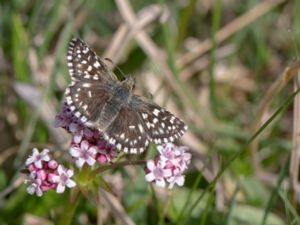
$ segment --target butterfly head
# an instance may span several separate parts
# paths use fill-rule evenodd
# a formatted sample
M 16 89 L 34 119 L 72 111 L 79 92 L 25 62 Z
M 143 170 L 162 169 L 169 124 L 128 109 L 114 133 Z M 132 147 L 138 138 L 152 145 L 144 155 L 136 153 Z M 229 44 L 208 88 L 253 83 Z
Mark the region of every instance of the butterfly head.
M 124 80 L 122 82 L 123 86 L 130 91 L 133 91 L 135 87 L 135 81 L 134 77 L 130 76 L 129 76 Z

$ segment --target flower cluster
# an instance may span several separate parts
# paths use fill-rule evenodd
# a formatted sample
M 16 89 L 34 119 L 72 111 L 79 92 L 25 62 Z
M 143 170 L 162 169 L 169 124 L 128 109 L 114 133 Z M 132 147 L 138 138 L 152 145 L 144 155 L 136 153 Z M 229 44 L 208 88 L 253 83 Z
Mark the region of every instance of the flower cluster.
M 65 129 L 73 135 L 73 136 L 69 152 L 74 159 L 77 166 L 80 168 L 86 163 L 91 166 L 97 162 L 101 164 L 108 162 L 115 158 L 117 154 L 116 149 L 105 141 L 101 133 L 96 129 L 85 127 L 82 123 L 78 118 L 74 116 L 68 105 L 64 103 L 60 113 L 56 117 L 54 123 L 55 127 L 61 127 Z
M 101 164 L 109 162 L 117 156 L 117 152 L 114 146 L 107 143 L 99 130 L 87 127 L 75 116 L 65 102 L 60 112 L 56 117 L 54 123 L 55 127 L 62 127 L 68 132 L 72 134 L 72 139 L 69 152 L 74 160 L 77 167 L 80 168 L 85 164 L 92 166 L 97 163 Z M 73 171 L 65 168 L 50 157 L 49 150 L 45 149 L 41 152 L 34 148 L 31 156 L 26 161 L 25 165 L 29 173 L 25 183 L 28 183 L 27 192 L 38 196 L 42 196 L 44 192 L 50 189 L 56 190 L 57 193 L 63 193 L 66 187 L 71 188 L 77 185 L 71 178 L 73 175 Z M 159 155 L 153 160 L 148 160 L 145 167 L 145 179 L 149 182 L 155 182 L 159 187 L 164 187 L 168 184 L 169 189 L 175 185 L 182 186 L 185 179 L 183 174 L 191 160 L 191 154 L 187 152 L 187 147 L 181 146 L 177 146 L 172 143 L 167 143 L 158 146 Z
M 26 191 L 30 194 L 35 194 L 38 196 L 42 196 L 44 191 L 45 192 L 50 189 L 54 189 L 58 193 L 62 193 L 65 191 L 65 187 L 72 188 L 76 186 L 76 183 L 71 179 L 70 179 L 73 175 L 73 171 L 69 169 L 64 168 L 64 166 L 60 165 L 54 160 L 50 158 L 49 151 L 48 149 L 44 149 L 41 153 L 35 147 L 32 152 L 32 155 L 27 158 L 25 165 L 29 172 L 28 176 L 25 182 L 29 184 Z
M 187 152 L 187 147 L 183 146 L 177 146 L 172 143 L 168 143 L 158 146 L 157 148 L 160 154 L 153 160 L 148 160 L 145 169 L 145 173 L 146 173 L 145 177 L 146 181 L 151 182 L 155 182 L 156 186 L 165 187 L 167 182 L 169 188 L 173 188 L 174 184 L 181 186 L 184 184 L 185 179 L 183 174 L 185 170 L 186 170 L 191 159 L 191 154 Z

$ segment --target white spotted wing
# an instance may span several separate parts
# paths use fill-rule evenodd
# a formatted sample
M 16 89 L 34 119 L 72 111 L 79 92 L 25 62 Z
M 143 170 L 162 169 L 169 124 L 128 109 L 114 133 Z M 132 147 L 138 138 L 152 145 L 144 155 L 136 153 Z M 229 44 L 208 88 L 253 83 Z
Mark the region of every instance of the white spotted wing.
M 178 118 L 163 108 L 155 104 L 136 96 L 132 96 L 131 100 L 127 106 L 122 108 L 112 124 L 105 132 L 105 136 L 109 142 L 117 147 L 117 149 L 132 153 L 138 153 L 143 152 L 150 142 L 153 142 L 157 144 L 172 142 L 182 136 L 187 129 L 187 126 Z
M 86 126 L 98 129 L 104 134 L 104 138 L 110 143 L 116 146 L 116 148 L 125 152 L 134 153 L 139 153 L 144 151 L 151 141 L 158 144 L 172 142 L 182 136 L 188 127 L 178 118 L 168 111 L 157 105 L 132 93 L 133 84 L 125 80 L 121 82 L 117 80 L 113 72 L 109 69 L 101 58 L 81 40 L 76 38 L 71 40 L 69 45 L 67 58 L 69 71 L 71 79 L 71 83 L 65 92 L 66 101 L 75 116 L 79 118 Z

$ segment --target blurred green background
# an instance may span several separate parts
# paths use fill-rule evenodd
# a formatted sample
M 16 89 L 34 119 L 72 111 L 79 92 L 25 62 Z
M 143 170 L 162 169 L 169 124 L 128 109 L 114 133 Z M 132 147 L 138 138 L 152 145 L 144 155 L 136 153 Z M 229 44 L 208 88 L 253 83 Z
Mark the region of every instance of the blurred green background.
M 91 194 L 80 199 L 72 224 L 269 224 L 300 224 L 299 214 L 298 159 L 291 151 L 300 143 L 297 130 L 299 121 L 297 98 L 292 94 L 297 86 L 297 77 L 295 72 L 299 67 L 298 62 L 300 42 L 300 1 L 268 0 L 261 1 L 255 0 L 244 1 L 230 0 L 130 0 L 103 1 L 59 0 L 48 1 L 38 0 L 0 0 L 0 186 L 0 224 L 54 224 L 67 203 L 68 193 L 61 195 L 49 191 L 41 198 L 27 195 L 21 172 L 26 155 L 30 154 L 33 147 L 54 149 L 60 161 L 67 164 L 70 159 L 66 154 L 70 137 L 64 130 L 53 127 L 52 122 L 62 103 L 64 90 L 69 81 L 66 60 L 66 53 L 69 40 L 73 37 L 79 37 L 91 46 L 99 55 L 110 58 L 124 73 L 133 75 L 137 81 L 137 87 L 146 95 L 150 91 L 154 101 L 164 106 L 184 120 L 189 126 L 189 130 L 180 143 L 189 147 L 194 158 L 186 176 L 186 186 L 169 191 L 151 186 L 145 182 L 143 167 L 128 167 L 105 173 L 104 177 L 113 189 L 120 209 L 105 198 L 95 199 Z M 269 122 L 254 136 L 255 132 L 270 118 Z M 145 158 L 150 158 L 156 153 L 152 151 Z

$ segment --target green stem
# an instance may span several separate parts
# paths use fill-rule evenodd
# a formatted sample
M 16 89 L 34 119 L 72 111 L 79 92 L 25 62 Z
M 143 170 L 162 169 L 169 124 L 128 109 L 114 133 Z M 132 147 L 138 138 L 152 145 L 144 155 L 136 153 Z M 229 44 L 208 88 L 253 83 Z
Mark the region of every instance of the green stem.
M 65 206 L 65 207 L 58 221 L 57 225 L 67 225 L 71 224 L 72 220 L 74 216 L 75 211 L 79 203 L 80 197 L 79 193 L 80 193 L 78 188 L 75 188 L 75 189 L 71 191 L 70 199 Z
M 89 179 L 91 176 L 91 168 L 86 164 L 84 164 L 82 168 L 76 178 L 77 182 L 81 185 L 79 186 L 86 186 L 88 185 L 90 180 Z

